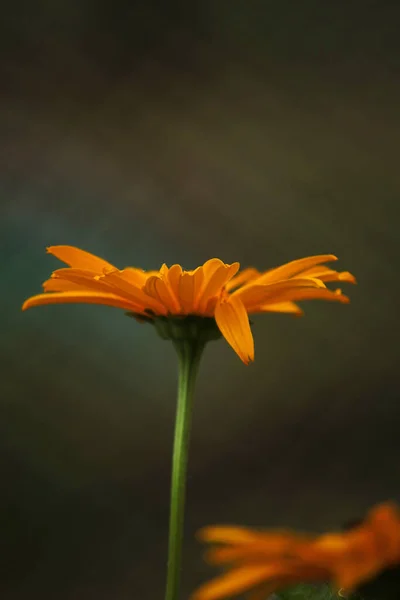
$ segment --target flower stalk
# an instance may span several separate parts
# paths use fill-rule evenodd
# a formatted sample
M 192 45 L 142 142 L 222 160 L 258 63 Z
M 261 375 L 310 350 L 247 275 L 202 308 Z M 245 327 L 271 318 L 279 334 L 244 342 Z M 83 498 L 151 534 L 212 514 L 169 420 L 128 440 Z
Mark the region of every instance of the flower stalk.
M 196 379 L 205 342 L 185 339 L 181 340 L 173 340 L 178 356 L 178 390 L 172 462 L 168 554 L 167 579 L 165 600 L 178 600 L 179 595 L 183 537 L 187 466 L 192 410 Z

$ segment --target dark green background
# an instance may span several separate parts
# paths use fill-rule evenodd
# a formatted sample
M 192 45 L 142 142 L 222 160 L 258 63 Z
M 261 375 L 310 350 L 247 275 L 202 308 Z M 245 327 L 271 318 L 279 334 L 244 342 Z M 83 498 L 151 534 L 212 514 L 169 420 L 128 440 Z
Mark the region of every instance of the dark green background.
M 1 249 L 1 489 L 2 599 L 7 600 L 153 600 L 162 598 L 165 574 L 170 462 L 175 401 L 176 363 L 172 346 L 156 337 L 152 328 L 127 319 L 121 311 L 105 307 L 57 306 L 20 313 L 21 304 L 60 263 L 44 253 L 46 245 L 75 244 L 121 266 L 159 267 L 163 261 L 192 268 L 212 256 L 264 269 L 304 255 L 332 252 L 340 257 L 339 267 L 357 274 L 358 287 L 346 286 L 352 304 L 306 303 L 304 319 L 273 315 L 255 318 L 256 362 L 247 368 L 223 341 L 211 344 L 204 358 L 196 397 L 188 488 L 183 597 L 213 572 L 203 564 L 194 533 L 201 525 L 218 522 L 324 530 L 359 515 L 376 502 L 400 498 L 398 377 L 399 203 L 400 12 L 397 1 L 247 1 L 127 2 L 18 0 L 1 8 L 1 172 Z

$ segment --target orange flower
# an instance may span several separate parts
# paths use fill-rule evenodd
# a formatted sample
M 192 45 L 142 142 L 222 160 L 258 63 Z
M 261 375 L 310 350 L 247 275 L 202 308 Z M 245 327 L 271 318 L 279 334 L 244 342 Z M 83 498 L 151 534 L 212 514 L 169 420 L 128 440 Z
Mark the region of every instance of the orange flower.
M 180 265 L 176 264 L 168 268 L 164 263 L 159 271 L 145 271 L 130 267 L 120 270 L 104 260 L 77 248 L 69 246 L 52 246 L 46 250 L 68 265 L 68 268 L 57 269 L 43 285 L 45 293 L 29 298 L 23 305 L 23 310 L 38 305 L 68 303 L 87 303 L 113 306 L 150 319 L 172 316 L 194 316 L 214 318 L 221 333 L 246 365 L 254 359 L 254 343 L 248 317 L 252 313 L 275 312 L 301 315 L 302 311 L 294 302 L 309 299 L 320 299 L 348 303 L 349 299 L 338 290 L 332 291 L 326 288 L 325 283 L 333 281 L 355 282 L 354 276 L 347 272 L 337 272 L 322 265 L 321 263 L 338 260 L 332 255 L 321 255 L 296 260 L 261 274 L 255 269 L 245 269 L 238 274 L 240 263 L 226 264 L 215 257 L 193 271 L 184 271 Z
M 208 552 L 207 559 L 212 565 L 231 565 L 231 569 L 221 576 L 205 584 L 192 595 L 191 600 L 220 600 L 247 593 L 247 600 L 265 600 L 270 594 L 296 584 L 311 582 L 331 582 L 343 596 L 344 589 L 348 593 L 386 569 L 400 564 L 400 513 L 398 508 L 390 503 L 384 503 L 371 510 L 363 523 L 344 533 L 330 533 L 319 536 L 297 534 L 287 531 L 260 532 L 244 528 L 217 526 L 205 528 L 198 533 L 201 540 L 208 542 L 222 544 Z

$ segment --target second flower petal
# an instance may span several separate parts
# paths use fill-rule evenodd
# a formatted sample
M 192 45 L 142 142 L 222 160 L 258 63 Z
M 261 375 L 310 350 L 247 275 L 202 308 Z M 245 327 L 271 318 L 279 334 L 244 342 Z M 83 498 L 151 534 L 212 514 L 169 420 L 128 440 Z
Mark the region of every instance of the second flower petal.
M 254 341 L 250 326 L 247 312 L 240 298 L 231 296 L 228 300 L 217 304 L 215 311 L 215 320 L 222 334 L 226 340 L 231 346 L 245 364 L 254 360 Z

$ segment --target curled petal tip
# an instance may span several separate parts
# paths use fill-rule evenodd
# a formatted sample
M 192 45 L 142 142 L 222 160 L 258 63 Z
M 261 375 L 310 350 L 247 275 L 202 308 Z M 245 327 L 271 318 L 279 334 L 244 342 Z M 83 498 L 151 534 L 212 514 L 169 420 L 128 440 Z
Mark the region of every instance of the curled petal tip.
M 324 262 L 333 262 L 338 260 L 338 257 L 336 255 L 332 254 L 328 254 L 327 256 L 326 254 L 326 260 L 325 258 Z
M 24 311 L 28 310 L 32 306 L 31 302 L 31 298 L 26 299 L 22 305 L 21 310 Z
M 345 281 L 349 283 L 356 284 L 358 283 L 356 277 L 350 273 L 348 273 L 346 278 Z
M 50 254 L 54 254 L 54 250 L 56 250 L 59 246 L 56 245 L 56 246 L 53 245 L 51 246 L 46 247 L 46 253 Z

